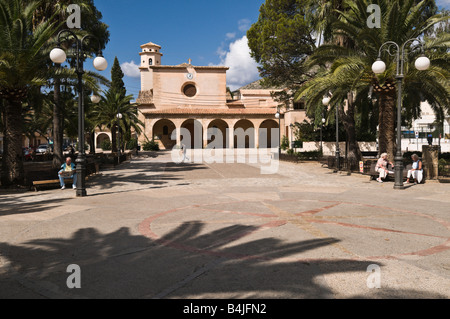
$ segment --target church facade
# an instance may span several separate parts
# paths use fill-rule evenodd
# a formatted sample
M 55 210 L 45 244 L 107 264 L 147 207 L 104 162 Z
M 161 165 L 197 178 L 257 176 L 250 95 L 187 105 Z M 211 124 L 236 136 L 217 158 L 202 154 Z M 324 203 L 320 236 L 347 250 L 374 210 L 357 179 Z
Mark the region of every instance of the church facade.
M 194 66 L 190 60 L 186 63 L 171 66 L 162 64 L 161 46 L 153 43 L 148 43 L 141 46 L 140 58 L 141 88 L 137 101 L 140 113 L 140 120 L 144 123 L 143 132 L 139 138 L 141 144 L 149 140 L 157 141 L 161 149 L 171 149 L 176 145 L 189 144 L 191 148 L 205 148 L 214 141 L 216 146 L 219 141 L 224 148 L 239 148 L 278 147 L 278 143 L 273 142 L 272 133 L 284 127 L 289 131 L 289 123 L 285 123 L 284 108 L 278 108 L 278 103 L 272 99 L 271 94 L 272 90 L 259 87 L 244 87 L 239 90 L 239 96 L 232 97 L 226 86 L 226 73 L 228 68 L 224 66 Z M 246 132 L 243 140 L 238 140 L 238 132 Z M 191 141 L 186 140 L 183 132 L 189 132 Z M 281 136 L 290 134 L 281 129 Z M 280 119 L 275 115 L 280 111 Z

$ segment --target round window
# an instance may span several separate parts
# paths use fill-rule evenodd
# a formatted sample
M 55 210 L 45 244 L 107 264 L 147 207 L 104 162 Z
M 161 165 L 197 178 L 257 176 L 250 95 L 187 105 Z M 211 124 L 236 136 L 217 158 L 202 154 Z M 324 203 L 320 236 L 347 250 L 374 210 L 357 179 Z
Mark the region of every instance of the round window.
M 187 84 L 183 89 L 183 93 L 188 97 L 193 97 L 197 94 L 197 90 L 195 86 L 196 85 L 191 84 Z

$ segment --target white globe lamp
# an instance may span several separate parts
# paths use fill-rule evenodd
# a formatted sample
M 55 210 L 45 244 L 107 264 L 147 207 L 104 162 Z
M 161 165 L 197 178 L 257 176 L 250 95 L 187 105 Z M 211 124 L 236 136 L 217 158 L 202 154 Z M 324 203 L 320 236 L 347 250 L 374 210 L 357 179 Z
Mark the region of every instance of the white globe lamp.
M 108 66 L 107 60 L 104 57 L 100 56 L 99 56 L 94 59 L 93 64 L 96 70 L 100 71 L 104 71 Z
M 378 60 L 374 62 L 372 66 L 372 69 L 375 74 L 380 74 L 384 73 L 386 69 L 386 64 L 380 59 L 376 59 Z
M 422 71 L 427 70 L 430 66 L 430 60 L 425 56 L 420 56 L 415 62 L 415 66 L 417 70 Z
M 54 48 L 50 53 L 50 58 L 52 61 L 53 62 L 57 64 L 61 64 L 65 62 L 67 56 L 66 55 L 65 51 L 60 48 Z
M 97 104 L 99 103 L 101 99 L 100 96 L 96 95 L 92 95 L 90 98 L 92 103 Z

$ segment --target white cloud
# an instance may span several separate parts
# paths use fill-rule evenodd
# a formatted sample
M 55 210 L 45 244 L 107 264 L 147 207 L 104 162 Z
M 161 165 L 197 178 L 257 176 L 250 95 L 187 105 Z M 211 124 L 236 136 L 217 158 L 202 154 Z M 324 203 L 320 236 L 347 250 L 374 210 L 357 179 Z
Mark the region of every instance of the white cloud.
M 135 64 L 134 60 L 130 62 L 125 62 L 121 64 L 121 68 L 125 76 L 136 78 L 140 77 L 140 74 L 139 65 Z
M 436 3 L 438 7 L 443 7 L 448 10 L 449 8 L 450 10 L 450 0 L 437 0 Z
M 229 45 L 229 50 L 224 53 L 221 57 L 221 65 L 229 67 L 227 74 L 227 85 L 233 90 L 243 86 L 259 79 L 259 73 L 257 68 L 258 64 L 256 62 L 250 55 L 250 50 L 248 46 L 248 40 L 246 36 L 243 36 L 242 38 L 235 41 Z
M 234 39 L 236 37 L 236 33 L 235 33 L 229 32 L 231 33 L 226 33 L 226 39 L 229 40 Z
M 219 55 L 220 58 L 222 59 L 226 56 L 227 52 L 223 47 L 225 45 L 223 44 L 216 50 L 216 54 Z
M 241 32 L 245 32 L 249 29 L 251 25 L 251 21 L 248 19 L 242 19 L 238 21 L 238 28 Z

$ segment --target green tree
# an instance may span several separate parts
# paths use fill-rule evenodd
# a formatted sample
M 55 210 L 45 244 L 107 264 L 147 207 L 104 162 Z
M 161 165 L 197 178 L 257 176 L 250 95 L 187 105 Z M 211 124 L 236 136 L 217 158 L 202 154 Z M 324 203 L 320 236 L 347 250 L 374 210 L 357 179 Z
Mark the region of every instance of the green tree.
M 120 93 L 122 98 L 126 96 L 126 89 L 123 80 L 124 75 L 117 57 L 115 57 L 113 65 L 111 69 L 111 89 L 117 93 Z
M 140 134 L 143 123 L 138 118 L 138 109 L 136 104 L 131 102 L 134 96 L 130 95 L 123 97 L 118 93 L 111 89 L 106 92 L 101 101 L 98 105 L 94 105 L 92 111 L 92 120 L 96 127 L 102 128 L 105 127 L 112 131 L 112 149 L 114 153 L 118 151 L 116 134 L 119 127 L 122 132 L 127 132 L 132 129 L 134 129 L 136 133 Z M 117 120 L 117 115 L 118 113 L 122 114 L 122 119 Z
M 312 66 L 322 65 L 326 70 L 321 74 L 298 91 L 298 98 L 306 96 L 311 107 L 318 106 L 324 94 L 333 91 L 332 105 L 342 105 L 345 100 L 349 109 L 352 104 L 360 104 L 369 95 L 376 97 L 379 111 L 379 144 L 381 152 L 387 152 L 392 159 L 395 151 L 396 88 L 395 77 L 396 66 L 392 57 L 385 53 L 382 57 L 388 66 L 386 72 L 380 76 L 375 76 L 371 69 L 371 64 L 377 59 L 379 49 L 384 42 L 393 41 L 401 45 L 408 39 L 420 37 L 430 31 L 435 24 L 447 18 L 440 15 L 428 16 L 432 13 L 426 0 L 416 4 L 412 1 L 401 2 L 388 0 L 377 1 L 382 9 L 381 29 L 369 29 L 367 25 L 367 19 L 369 15 L 366 11 L 370 1 L 358 0 L 350 5 L 351 11 L 347 12 L 338 11 L 342 18 L 333 24 L 334 33 L 346 37 L 352 46 L 346 47 L 334 44 L 326 44 L 317 49 L 308 62 Z M 417 71 L 413 65 L 415 60 L 421 53 L 418 45 L 412 46 L 405 64 L 405 72 L 403 97 L 403 105 L 410 114 L 420 114 L 420 102 L 426 100 L 436 109 L 443 106 L 448 107 L 449 101 L 448 79 L 449 75 L 447 50 L 442 48 L 448 47 L 449 37 L 448 33 L 443 34 L 432 41 L 427 41 L 426 48 L 426 55 L 430 58 L 432 65 L 428 71 Z
M 63 29 L 67 28 L 66 21 L 69 15 L 67 9 L 69 5 L 76 4 L 80 6 L 82 19 L 81 20 L 81 28 L 78 30 L 72 30 L 81 37 L 87 34 L 95 36 L 99 41 L 89 41 L 84 48 L 88 55 L 98 52 L 99 45 L 103 49 L 109 40 L 109 35 L 108 26 L 101 22 L 102 14 L 95 7 L 93 0 L 50 0 L 48 1 L 42 1 L 40 5 L 35 11 L 33 15 L 33 22 L 35 26 L 43 21 L 45 21 L 51 17 L 56 17 L 58 25 L 58 29 L 54 32 L 54 38 Z M 49 60 L 48 78 L 54 80 L 47 85 L 53 87 L 53 126 L 54 148 L 53 167 L 59 167 L 63 161 L 63 149 L 64 119 L 65 108 L 70 101 L 62 99 L 61 88 L 67 78 L 76 79 L 76 76 L 72 70 L 63 69 L 58 66 L 52 66 Z M 63 43 L 65 49 L 70 48 L 73 43 Z M 70 61 L 71 55 L 69 54 L 69 63 L 74 67 L 74 62 Z
M 4 102 L 4 124 L 4 154 L 2 164 L 1 181 L 3 186 L 9 186 L 15 184 L 24 184 L 24 173 L 22 159 L 22 151 L 21 147 L 23 130 L 22 105 L 25 101 L 31 88 L 45 84 L 45 80 L 42 76 L 48 56 L 47 52 L 43 49 L 45 44 L 50 40 L 56 29 L 56 21 L 49 19 L 40 23 L 33 29 L 33 12 L 39 7 L 40 1 L 26 3 L 19 0 L 0 0 L 0 96 Z
M 313 75 L 305 68 L 304 61 L 312 53 L 315 47 L 315 43 L 312 34 L 312 30 L 305 18 L 305 14 L 306 6 L 305 1 L 295 0 L 267 0 L 260 8 L 260 14 L 257 22 L 251 26 L 247 33 L 249 47 L 251 50 L 251 55 L 260 65 L 259 70 L 260 74 L 263 79 L 262 84 L 272 87 L 284 86 L 290 88 L 292 93 Z M 280 102 L 288 103 L 292 95 L 288 94 L 276 96 Z
M 326 43 L 334 43 L 338 46 L 352 47 L 345 35 L 338 33 L 333 33 L 332 24 L 340 18 L 339 10 L 349 10 L 346 1 L 316 1 L 282 0 L 268 0 L 261 8 L 258 22 L 252 26 L 248 33 L 249 43 L 254 58 L 262 65 L 260 69 L 261 76 L 266 77 L 265 82 L 271 84 L 282 85 L 289 89 L 274 95 L 279 101 L 289 105 L 294 95 L 308 82 L 314 82 L 316 77 L 325 72 L 329 65 L 322 70 L 317 66 L 306 63 L 308 59 L 316 50 L 314 35 L 319 36 L 319 43 L 324 39 Z M 361 155 L 356 140 L 355 108 L 353 103 L 347 103 L 347 109 L 341 108 L 340 113 L 347 132 L 350 154 L 357 162 Z M 308 116 L 313 118 L 316 126 L 320 126 L 323 113 L 321 99 L 314 99 L 296 94 L 306 103 Z M 348 95 L 348 101 L 352 101 L 352 97 Z

